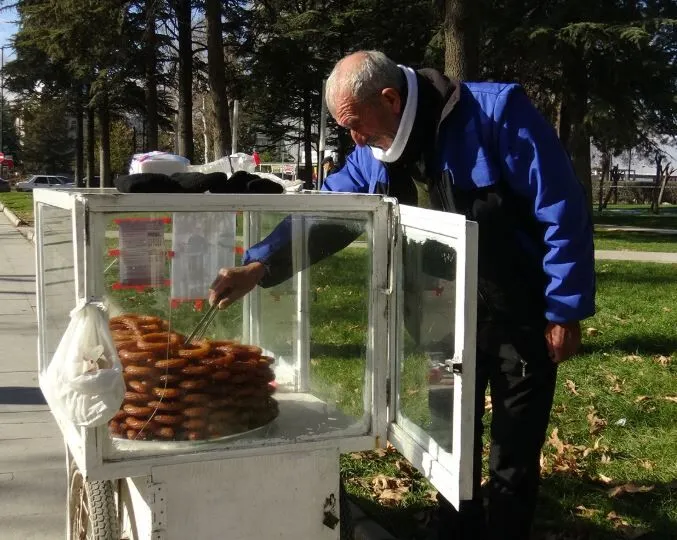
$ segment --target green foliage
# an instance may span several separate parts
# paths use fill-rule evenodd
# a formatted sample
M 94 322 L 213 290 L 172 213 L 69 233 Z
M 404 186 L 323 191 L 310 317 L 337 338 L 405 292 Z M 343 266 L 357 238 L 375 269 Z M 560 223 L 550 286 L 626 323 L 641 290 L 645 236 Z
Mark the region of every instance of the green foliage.
M 37 96 L 30 101 L 25 103 L 23 109 L 23 127 L 25 134 L 23 141 L 23 161 L 26 171 L 32 173 L 61 173 L 71 170 L 74 156 L 74 141 L 69 135 L 68 126 L 66 118 L 67 107 L 64 99 Z

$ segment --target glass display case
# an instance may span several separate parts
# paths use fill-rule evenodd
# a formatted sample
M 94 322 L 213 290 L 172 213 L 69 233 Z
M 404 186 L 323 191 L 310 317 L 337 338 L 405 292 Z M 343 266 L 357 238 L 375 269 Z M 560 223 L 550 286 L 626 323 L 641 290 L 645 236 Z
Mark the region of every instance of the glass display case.
M 400 206 L 392 199 L 375 196 L 301 193 L 280 195 L 130 194 L 100 190 L 35 190 L 40 373 L 44 375 L 69 320 L 69 313 L 79 299 L 101 301 L 108 307 L 110 330 L 122 363 L 126 392 L 119 412 L 106 426 L 78 428 L 52 408 L 79 469 L 92 480 L 146 475 L 153 466 L 331 447 L 343 452 L 381 447 L 389 440 L 439 485 L 454 499 L 468 495 L 472 451 L 476 265 L 476 229 L 464 217 Z M 184 340 L 208 308 L 208 290 L 219 269 L 239 265 L 251 245 L 275 242 L 267 279 L 242 300 L 219 312 L 202 338 L 189 344 Z

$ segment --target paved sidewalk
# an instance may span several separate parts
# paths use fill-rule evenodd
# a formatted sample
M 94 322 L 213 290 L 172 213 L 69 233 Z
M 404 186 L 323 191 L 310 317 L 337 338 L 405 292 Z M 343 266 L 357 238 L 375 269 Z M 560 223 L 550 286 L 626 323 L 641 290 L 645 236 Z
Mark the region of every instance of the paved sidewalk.
M 64 443 L 60 433 L 37 386 L 37 342 L 34 254 L 33 247 L 8 221 L 3 214 L 0 218 L 0 494 L 0 539 L 5 540 L 61 540 L 65 537 L 66 517 L 66 469 Z
M 660 263 L 677 264 L 677 253 L 665 252 L 631 251 L 613 250 L 595 250 L 595 259 L 600 260 L 614 260 L 640 262 L 651 262 Z
M 593 227 L 598 231 L 613 232 L 633 232 L 648 233 L 662 235 L 677 235 L 677 229 L 643 227 L 620 225 L 597 224 Z

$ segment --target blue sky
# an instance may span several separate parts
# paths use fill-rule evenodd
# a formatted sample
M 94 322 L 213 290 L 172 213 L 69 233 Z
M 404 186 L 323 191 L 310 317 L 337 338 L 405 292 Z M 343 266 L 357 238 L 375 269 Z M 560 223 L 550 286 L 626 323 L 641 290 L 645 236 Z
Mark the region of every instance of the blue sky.
M 0 45 L 9 45 L 11 38 L 17 29 L 16 23 L 18 16 L 14 9 L 3 9 L 0 13 Z M 5 59 L 13 57 L 13 52 L 9 49 L 5 49 Z

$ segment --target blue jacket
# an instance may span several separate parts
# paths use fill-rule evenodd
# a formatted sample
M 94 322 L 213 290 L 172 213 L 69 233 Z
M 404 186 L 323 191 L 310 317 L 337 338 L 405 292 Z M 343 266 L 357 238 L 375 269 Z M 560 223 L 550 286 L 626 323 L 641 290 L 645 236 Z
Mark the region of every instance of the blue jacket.
M 460 86 L 460 97 L 450 114 L 442 118 L 437 136 L 436 165 L 457 194 L 470 193 L 502 185 L 526 203 L 524 213 L 538 225 L 537 239 L 517 229 L 518 240 L 524 249 L 524 256 L 532 258 L 536 267 L 543 269 L 545 318 L 554 322 L 564 322 L 584 319 L 594 313 L 595 278 L 591 220 L 583 187 L 575 176 L 571 163 L 554 130 L 532 104 L 520 86 L 512 84 L 486 83 L 465 83 Z M 369 147 L 356 147 L 343 168 L 326 179 L 322 190 L 340 192 L 369 193 L 387 193 L 390 180 L 387 167 L 374 158 Z M 249 250 L 244 263 L 254 260 L 266 261 L 288 234 L 284 224 L 270 236 Z

